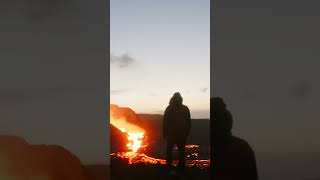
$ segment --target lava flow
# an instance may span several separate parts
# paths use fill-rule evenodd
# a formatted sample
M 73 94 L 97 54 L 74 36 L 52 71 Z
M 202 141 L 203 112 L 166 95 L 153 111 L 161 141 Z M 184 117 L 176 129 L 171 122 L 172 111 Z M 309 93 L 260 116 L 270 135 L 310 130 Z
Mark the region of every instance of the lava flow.
M 120 112 L 116 111 L 115 112 L 110 108 L 110 123 L 114 126 L 121 131 L 126 134 L 128 143 L 126 145 L 129 151 L 125 152 L 118 152 L 110 154 L 112 159 L 113 158 L 126 160 L 130 164 L 154 164 L 165 165 L 166 163 L 165 159 L 160 159 L 148 156 L 142 152 L 141 154 L 141 149 L 147 147 L 146 136 L 145 130 L 138 126 L 126 120 L 126 116 L 116 116 L 115 114 Z M 193 159 L 187 159 L 186 164 L 188 167 L 197 166 L 201 168 L 207 168 L 209 165 L 209 160 Z M 185 149 L 193 149 L 193 148 L 197 149 L 200 147 L 197 145 L 187 145 Z M 190 155 L 198 158 L 198 153 L 194 153 Z M 173 161 L 174 165 L 177 165 L 177 161 Z
M 132 152 L 136 153 L 142 146 L 142 140 L 144 137 L 144 133 L 141 132 L 135 133 L 128 132 L 127 135 L 128 133 L 128 139 L 129 143 L 127 144 L 128 150 L 129 148 Z M 123 128 L 122 132 L 126 132 L 125 128 L 124 130 Z
M 166 160 L 162 159 L 160 159 L 148 156 L 147 155 L 143 153 L 125 152 L 117 152 L 119 153 L 115 153 L 109 154 L 114 158 L 118 158 L 125 159 L 127 160 L 129 164 L 142 164 L 151 165 L 149 164 L 156 165 L 166 165 Z M 200 169 L 204 169 L 208 168 L 210 164 L 210 160 L 205 159 L 201 159 L 193 160 L 187 159 L 186 162 L 186 166 L 189 167 L 199 167 Z M 178 161 L 174 159 L 173 164 L 175 167 L 178 163 Z
M 145 136 L 145 131 L 141 128 L 131 123 L 127 122 L 127 120 L 123 118 L 115 118 L 112 111 L 110 111 L 110 123 L 127 135 L 128 143 L 127 142 L 127 147 L 130 151 L 135 153 L 138 152 L 139 149 L 146 146 L 147 145 L 143 145 L 143 140 Z

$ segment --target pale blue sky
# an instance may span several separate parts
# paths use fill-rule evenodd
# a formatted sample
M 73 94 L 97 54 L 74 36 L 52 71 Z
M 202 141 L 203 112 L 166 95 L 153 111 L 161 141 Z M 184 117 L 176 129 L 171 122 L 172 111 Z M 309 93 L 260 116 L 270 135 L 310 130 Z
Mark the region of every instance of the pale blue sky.
M 111 64 L 111 103 L 130 107 L 136 111 L 142 113 L 162 113 L 167 105 L 170 98 L 175 91 L 180 91 L 184 99 L 185 104 L 189 106 L 193 117 L 198 118 L 209 117 L 210 79 L 210 0 L 111 0 L 111 22 L 110 27 L 112 63 Z

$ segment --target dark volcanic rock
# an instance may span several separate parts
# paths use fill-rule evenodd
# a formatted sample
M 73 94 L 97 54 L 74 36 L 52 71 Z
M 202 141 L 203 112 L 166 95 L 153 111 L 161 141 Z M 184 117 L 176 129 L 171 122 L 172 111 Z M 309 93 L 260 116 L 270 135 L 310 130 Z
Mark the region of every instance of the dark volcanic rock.
M 126 145 L 128 142 L 127 135 L 114 126 L 110 124 L 110 143 L 111 141 L 110 148 L 110 152 L 112 153 L 122 151 L 127 151 Z

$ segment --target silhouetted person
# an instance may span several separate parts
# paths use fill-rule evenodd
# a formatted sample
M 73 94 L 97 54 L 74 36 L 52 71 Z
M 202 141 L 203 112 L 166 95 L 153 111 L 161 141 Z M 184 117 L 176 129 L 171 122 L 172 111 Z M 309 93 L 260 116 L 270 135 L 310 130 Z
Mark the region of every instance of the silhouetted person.
M 190 112 L 188 107 L 182 104 L 183 99 L 179 93 L 175 93 L 171 99 L 168 106 L 165 111 L 163 121 L 163 136 L 167 142 L 167 155 L 166 159 L 169 172 L 172 168 L 172 150 L 175 145 L 178 147 L 179 155 L 179 161 L 178 166 L 181 171 L 183 171 L 185 166 L 185 148 L 186 140 L 189 134 L 191 126 L 191 121 Z
M 233 123 L 233 119 L 231 114 L 228 110 L 222 98 L 219 97 L 211 99 L 211 108 L 213 108 L 213 113 L 211 114 L 213 121 L 213 180 L 257 180 L 258 178 L 256 166 L 255 156 L 253 151 L 250 146 L 246 141 L 232 135 L 231 131 Z

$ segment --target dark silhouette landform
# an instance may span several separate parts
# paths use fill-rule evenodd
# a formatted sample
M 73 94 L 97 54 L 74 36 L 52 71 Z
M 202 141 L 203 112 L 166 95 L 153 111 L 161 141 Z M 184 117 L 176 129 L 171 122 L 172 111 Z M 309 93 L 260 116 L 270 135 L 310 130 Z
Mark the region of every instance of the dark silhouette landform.
M 16 136 L 2 135 L 0 137 L 0 179 L 7 180 L 96 180 L 109 179 L 109 166 L 105 165 L 83 165 L 79 159 L 66 149 L 58 145 L 32 145 L 22 138 Z

